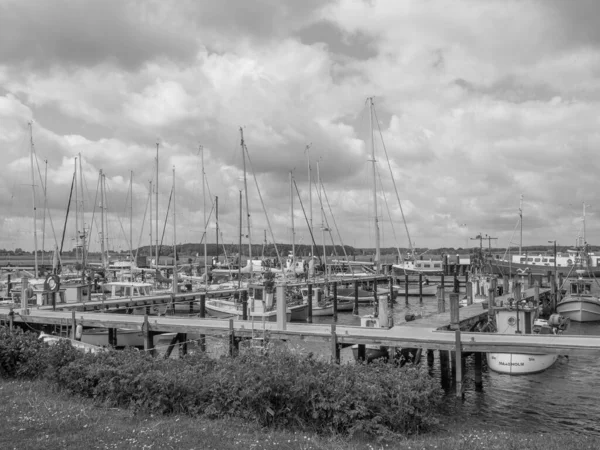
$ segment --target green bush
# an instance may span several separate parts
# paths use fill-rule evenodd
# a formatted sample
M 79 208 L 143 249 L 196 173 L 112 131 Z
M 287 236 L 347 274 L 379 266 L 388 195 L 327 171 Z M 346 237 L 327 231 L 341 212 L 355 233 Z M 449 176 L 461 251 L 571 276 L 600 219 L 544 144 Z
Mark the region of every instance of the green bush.
M 66 346 L 45 346 L 25 334 L 0 333 L 0 354 L 3 372 L 15 377 L 42 376 L 70 393 L 95 399 L 106 405 L 129 408 L 137 412 L 160 414 L 183 414 L 213 418 L 237 417 L 257 422 L 262 426 L 312 430 L 319 433 L 362 434 L 382 438 L 424 431 L 436 423 L 436 411 L 443 395 L 438 382 L 429 376 L 425 368 L 408 364 L 403 367 L 385 363 L 336 365 L 309 357 L 301 357 L 283 349 L 273 351 L 267 355 L 244 354 L 234 358 L 212 359 L 201 353 L 174 360 L 153 358 L 145 352 L 131 350 L 92 354 L 84 354 Z M 9 364 L 5 364 L 5 354 L 10 355 Z M 24 343 L 29 343 L 35 351 L 29 350 Z

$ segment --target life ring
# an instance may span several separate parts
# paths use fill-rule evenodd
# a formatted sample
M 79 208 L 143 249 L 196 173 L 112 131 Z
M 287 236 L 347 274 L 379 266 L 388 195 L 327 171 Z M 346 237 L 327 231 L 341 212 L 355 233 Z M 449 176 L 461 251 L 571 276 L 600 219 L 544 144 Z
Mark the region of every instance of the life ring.
M 573 265 L 573 263 L 572 259 L 568 259 L 567 262 L 568 265 L 571 266 Z

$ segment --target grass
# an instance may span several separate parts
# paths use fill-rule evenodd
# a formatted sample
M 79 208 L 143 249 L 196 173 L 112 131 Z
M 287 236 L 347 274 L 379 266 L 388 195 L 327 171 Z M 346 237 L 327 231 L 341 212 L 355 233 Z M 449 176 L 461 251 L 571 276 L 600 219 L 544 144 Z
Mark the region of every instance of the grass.
M 531 434 L 497 430 L 471 430 L 466 423 L 464 427 L 419 437 L 381 444 L 356 439 L 349 441 L 337 436 L 319 436 L 301 431 L 263 430 L 252 423 L 235 420 L 220 420 L 194 419 L 183 416 L 140 416 L 126 410 L 102 407 L 89 400 L 72 397 L 60 392 L 55 392 L 47 383 L 40 381 L 30 382 L 1 380 L 0 385 L 0 448 L 18 450 L 49 448 L 72 449 L 238 449 L 302 449 L 347 450 L 369 449 L 427 449 L 446 450 L 519 449 L 544 450 L 595 449 L 600 448 L 600 436 L 587 436 L 583 434 Z

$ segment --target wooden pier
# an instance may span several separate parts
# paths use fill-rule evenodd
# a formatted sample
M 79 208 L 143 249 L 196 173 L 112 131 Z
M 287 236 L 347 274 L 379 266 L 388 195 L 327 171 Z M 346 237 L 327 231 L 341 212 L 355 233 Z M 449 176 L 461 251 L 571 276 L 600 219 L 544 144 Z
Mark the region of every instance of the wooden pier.
M 330 348 L 332 361 L 339 362 L 341 348 L 357 344 L 361 347 L 368 345 L 427 350 L 429 359 L 432 350 L 439 350 L 442 367 L 451 358 L 457 385 L 457 394 L 462 395 L 462 364 L 457 364 L 464 352 L 474 352 L 481 360 L 481 352 L 575 355 L 600 355 L 600 336 L 541 335 L 529 334 L 505 334 L 473 332 L 475 325 L 487 320 L 495 307 L 509 304 L 515 298 L 527 301 L 545 302 L 550 290 L 537 285 L 522 292 L 518 284 L 514 293 L 495 297 L 495 286 L 489 289 L 488 305 L 473 302 L 472 294 L 467 293 L 467 306 L 460 307 L 458 293 L 449 294 L 449 310 L 446 311 L 445 291 L 441 285 L 438 289 L 438 313 L 407 322 L 383 328 L 372 328 L 336 324 L 286 323 L 284 306 L 278 308 L 278 322 L 212 319 L 199 317 L 175 317 L 87 312 L 84 305 L 74 305 L 85 310 L 63 311 L 45 307 L 35 308 L 20 311 L 0 305 L 0 321 L 12 328 L 17 324 L 25 324 L 32 328 L 50 325 L 61 326 L 69 325 L 71 336 L 75 339 L 75 330 L 80 326 L 84 328 L 107 328 L 115 339 L 117 329 L 139 330 L 144 334 L 145 349 L 152 352 L 154 335 L 162 333 L 175 333 L 179 337 L 171 343 L 184 345 L 189 339 L 198 339 L 202 343 L 205 336 L 210 336 L 229 339 L 230 354 L 234 354 L 241 340 L 254 338 L 258 328 L 266 340 L 301 341 L 322 343 Z M 168 295 L 167 299 L 191 301 L 198 293 Z M 379 296 L 380 302 L 387 302 L 386 296 Z M 155 301 L 152 297 L 140 301 Z M 137 302 L 136 307 L 144 306 Z

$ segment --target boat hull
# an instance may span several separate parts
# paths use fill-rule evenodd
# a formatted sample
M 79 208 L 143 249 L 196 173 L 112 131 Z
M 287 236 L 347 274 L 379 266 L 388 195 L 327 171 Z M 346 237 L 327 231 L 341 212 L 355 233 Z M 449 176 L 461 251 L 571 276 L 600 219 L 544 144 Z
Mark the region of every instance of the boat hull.
M 544 371 L 553 365 L 558 360 L 558 355 L 550 354 L 528 354 L 506 353 L 487 353 L 487 365 L 492 371 L 505 374 L 516 375 L 538 373 Z
M 313 306 L 312 309 L 312 315 L 313 317 L 318 316 L 332 316 L 333 314 L 333 304 L 329 304 L 331 305 L 321 306 Z
M 547 276 L 549 272 L 554 273 L 555 269 L 553 265 L 532 264 L 516 263 L 503 260 L 490 259 L 489 261 L 493 273 L 502 275 L 511 274 L 530 274 Z M 556 268 L 557 275 L 561 275 L 566 276 L 575 274 L 575 269 L 571 266 L 564 266 Z M 585 269 L 585 275 L 589 277 L 596 276 L 600 276 L 600 267 L 589 267 Z
M 117 347 L 144 347 L 144 335 L 142 331 L 137 330 L 117 329 L 116 332 L 116 339 Z M 84 330 L 81 338 L 81 342 L 92 345 L 101 347 L 105 347 L 109 346 L 108 333 L 108 329 L 102 328 L 93 328 Z
M 567 298 L 558 303 L 556 309 L 559 314 L 576 322 L 593 322 L 600 321 L 600 302 L 596 299 L 586 299 L 582 298 L 572 299 Z
M 418 295 L 427 296 L 435 296 L 437 293 L 437 285 L 423 285 L 421 292 L 417 286 L 416 288 L 412 287 L 408 289 L 408 296 L 420 296 Z M 406 296 L 406 290 L 404 286 L 394 285 L 394 292 L 396 296 Z
M 290 321 L 297 321 L 306 322 L 308 315 L 308 304 L 302 304 L 298 305 L 288 306 L 291 311 Z

